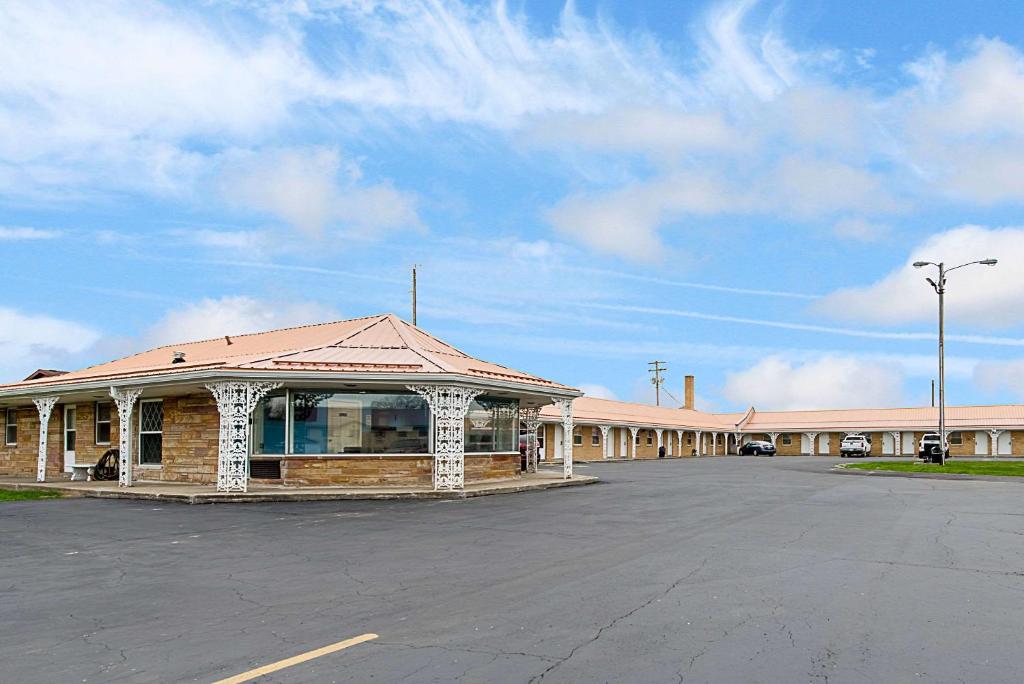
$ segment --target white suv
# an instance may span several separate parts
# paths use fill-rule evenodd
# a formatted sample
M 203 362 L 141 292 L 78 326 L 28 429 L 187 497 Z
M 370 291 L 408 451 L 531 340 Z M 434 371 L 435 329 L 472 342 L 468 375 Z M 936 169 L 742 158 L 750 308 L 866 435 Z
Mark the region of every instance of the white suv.
M 922 459 L 928 459 L 938 455 L 939 446 L 941 439 L 939 433 L 925 433 L 922 437 L 919 443 L 918 456 Z M 949 453 L 949 445 L 948 441 L 944 444 L 945 456 L 948 457 Z
M 850 457 L 857 456 L 862 457 L 870 455 L 871 449 L 871 443 L 869 439 L 863 435 L 858 434 L 854 435 L 849 435 L 843 438 L 840 445 L 840 457 Z

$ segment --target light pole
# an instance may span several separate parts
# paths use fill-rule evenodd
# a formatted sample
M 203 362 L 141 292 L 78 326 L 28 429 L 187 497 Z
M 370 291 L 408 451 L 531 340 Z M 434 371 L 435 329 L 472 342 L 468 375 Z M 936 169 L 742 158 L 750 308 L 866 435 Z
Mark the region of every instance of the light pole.
M 944 298 L 946 282 L 946 275 L 951 271 L 968 266 L 978 264 L 989 266 L 993 266 L 998 263 L 996 259 L 986 259 L 965 263 L 948 269 L 943 262 L 936 263 L 923 261 L 914 262 L 913 266 L 918 269 L 927 266 L 935 266 L 938 270 L 938 280 L 926 278 L 927 282 L 934 288 L 939 298 L 939 316 L 938 339 L 939 367 L 939 429 L 940 441 L 939 446 L 940 466 L 945 464 L 946 444 L 945 411 L 944 362 Z

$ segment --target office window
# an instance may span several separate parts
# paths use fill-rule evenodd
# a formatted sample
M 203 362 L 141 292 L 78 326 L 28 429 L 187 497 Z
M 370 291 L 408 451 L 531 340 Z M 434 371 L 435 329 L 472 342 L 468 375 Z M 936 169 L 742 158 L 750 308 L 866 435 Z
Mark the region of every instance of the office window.
M 786 446 L 792 445 L 792 435 L 788 433 L 784 433 L 782 436 L 782 444 Z
M 958 446 L 963 444 L 963 436 L 961 432 L 950 432 L 949 435 L 949 444 L 952 446 Z
M 145 465 L 159 465 L 162 461 L 162 443 L 163 407 L 161 399 L 140 402 L 139 425 L 139 463 Z
M 111 415 L 112 405 L 108 402 L 97 402 L 95 405 L 95 444 L 100 445 L 109 445 L 111 440 Z
M 599 428 L 593 427 L 591 430 L 591 440 L 592 446 L 600 446 L 600 432 Z
M 5 413 L 5 444 L 9 446 L 15 446 L 17 442 L 17 413 L 16 409 L 8 408 Z

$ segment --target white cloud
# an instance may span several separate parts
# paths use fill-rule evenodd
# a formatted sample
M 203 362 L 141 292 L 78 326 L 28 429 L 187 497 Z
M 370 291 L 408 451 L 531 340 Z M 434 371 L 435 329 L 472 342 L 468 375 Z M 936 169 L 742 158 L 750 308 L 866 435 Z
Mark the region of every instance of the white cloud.
M 976 384 L 984 390 L 991 392 L 1006 391 L 1021 401 L 1024 401 L 1024 359 L 1018 359 L 1007 361 L 985 361 L 978 364 L 974 370 L 974 379 Z
M 837 237 L 866 243 L 877 242 L 888 236 L 891 231 L 891 227 L 885 224 L 871 222 L 859 217 L 843 218 L 834 225 L 833 232 Z
M 934 320 L 937 315 L 937 298 L 935 292 L 925 281 L 925 277 L 935 277 L 934 268 L 916 269 L 911 265 L 916 261 L 944 262 L 949 266 L 992 257 L 1001 259 L 996 267 L 975 266 L 948 274 L 946 296 L 947 324 L 956 329 L 966 324 L 995 328 L 1017 324 L 1024 320 L 1024 280 L 1020 276 L 1020 264 L 1024 262 L 1024 228 L 1015 227 L 992 229 L 976 226 L 964 226 L 934 235 L 912 251 L 902 266 L 872 285 L 836 291 L 817 302 L 814 308 L 835 318 L 884 323 L 907 323 Z
M 599 384 L 585 383 L 577 386 L 577 389 L 583 392 L 585 396 L 601 399 L 611 399 L 613 400 L 617 398 L 614 392 L 606 386 Z
M 16 227 L 0 226 L 0 241 L 42 240 L 53 239 L 60 237 L 61 231 L 39 229 L 28 227 Z
M 727 374 L 723 394 L 729 401 L 744 405 L 752 405 L 761 410 L 785 410 L 835 408 L 849 408 L 900 405 L 904 400 L 904 377 L 898 365 L 868 361 L 858 358 L 833 355 L 796 364 L 777 356 L 768 356 L 746 370 Z
M 67 369 L 66 364 L 76 355 L 87 349 L 100 338 L 100 334 L 90 327 L 70 321 L 43 315 L 26 314 L 10 308 L 0 308 L 0 382 L 20 380 L 38 368 Z
M 249 231 L 241 230 L 235 231 L 198 228 L 199 229 L 182 229 L 171 231 L 171 234 L 189 241 L 197 245 L 211 248 L 215 250 L 229 250 L 236 255 L 240 253 L 249 256 L 257 256 L 261 255 L 276 242 L 270 235 L 260 231 Z
M 147 348 L 176 343 L 216 338 L 222 336 L 258 332 L 280 328 L 337 320 L 343 318 L 332 308 L 312 302 L 275 302 L 258 300 L 245 296 L 229 296 L 216 299 L 207 298 L 169 311 L 144 333 L 142 341 Z
M 311 148 L 283 148 L 267 150 L 257 154 L 243 154 L 228 163 L 221 182 L 223 195 L 238 209 L 270 213 L 309 235 L 319 235 L 326 227 L 339 227 L 352 236 L 368 238 L 379 237 L 380 233 L 406 228 L 419 228 L 421 224 L 417 214 L 415 196 L 395 189 L 390 183 L 360 184 L 361 170 L 352 162 L 344 167 L 338 150 L 316 147 Z

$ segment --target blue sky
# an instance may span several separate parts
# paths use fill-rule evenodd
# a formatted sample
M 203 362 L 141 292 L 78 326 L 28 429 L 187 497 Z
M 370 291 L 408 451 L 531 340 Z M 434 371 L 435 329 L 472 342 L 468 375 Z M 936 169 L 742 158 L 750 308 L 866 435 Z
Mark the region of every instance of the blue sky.
M 948 375 L 952 403 L 1024 401 L 1024 28 L 1014 2 L 575 2 L 262 2 L 251 0 L 197 3 L 101 2 L 81 7 L 15 0 L 0 9 L 0 274 L 0 376 L 13 381 L 37 367 L 77 368 L 160 343 L 389 311 L 408 317 L 409 268 L 420 264 L 420 325 L 471 353 L 581 387 L 593 395 L 652 401 L 646 362 L 666 360 L 669 391 L 680 397 L 684 373 L 696 374 L 700 406 L 717 410 L 922 404 L 934 374 L 936 297 L 910 262 L 999 257 L 1000 266 L 960 271 L 949 279 Z

